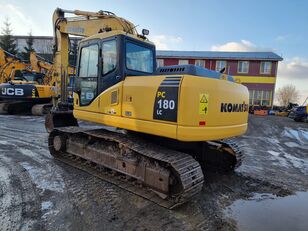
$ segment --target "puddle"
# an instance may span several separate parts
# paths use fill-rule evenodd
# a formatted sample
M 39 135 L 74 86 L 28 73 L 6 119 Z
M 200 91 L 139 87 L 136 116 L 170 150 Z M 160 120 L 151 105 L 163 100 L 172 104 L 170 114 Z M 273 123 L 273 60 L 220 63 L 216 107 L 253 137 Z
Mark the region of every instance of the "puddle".
M 270 230 L 289 231 L 308 231 L 308 192 L 298 192 L 297 194 L 285 197 L 277 197 L 271 194 L 256 194 L 251 198 L 247 200 L 241 200 L 235 201 L 232 205 L 227 208 L 226 213 L 227 216 L 232 218 L 237 221 L 238 230 L 253 231 L 261 230 L 264 231 Z

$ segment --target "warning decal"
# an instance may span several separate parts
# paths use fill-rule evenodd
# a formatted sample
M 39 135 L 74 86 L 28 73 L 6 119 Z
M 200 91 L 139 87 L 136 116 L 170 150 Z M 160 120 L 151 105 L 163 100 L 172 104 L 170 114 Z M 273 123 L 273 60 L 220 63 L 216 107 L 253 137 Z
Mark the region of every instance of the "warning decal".
M 208 111 L 209 95 L 205 93 L 201 94 L 200 93 L 199 102 L 199 114 L 201 115 L 205 115 L 209 112 Z

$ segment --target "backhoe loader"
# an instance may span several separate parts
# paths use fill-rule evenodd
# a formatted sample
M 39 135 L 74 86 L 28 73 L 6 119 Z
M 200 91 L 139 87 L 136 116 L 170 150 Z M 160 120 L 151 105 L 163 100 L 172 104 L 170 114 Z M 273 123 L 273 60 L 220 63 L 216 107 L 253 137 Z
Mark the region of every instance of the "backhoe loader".
M 192 65 L 167 66 L 156 69 L 156 54 L 154 44 L 147 39 L 148 30 L 142 30 L 142 34 L 137 33 L 136 26 L 127 20 L 106 11 L 93 12 L 64 10 L 57 8 L 53 15 L 55 49 L 54 60 L 57 98 L 51 113 L 46 116 L 45 126 L 49 132 L 48 144 L 50 153 L 54 158 L 81 169 L 162 206 L 171 209 L 189 200 L 202 190 L 204 179 L 202 168 L 223 171 L 230 171 L 240 165 L 242 155 L 240 150 L 230 138 L 244 134 L 247 128 L 248 112 L 248 91 L 246 87 L 235 82 L 231 76 Z M 85 37 L 79 44 L 73 102 L 73 109 L 67 102 L 68 39 L 70 35 Z M 78 126 L 78 119 L 103 125 L 101 129 L 93 129 Z

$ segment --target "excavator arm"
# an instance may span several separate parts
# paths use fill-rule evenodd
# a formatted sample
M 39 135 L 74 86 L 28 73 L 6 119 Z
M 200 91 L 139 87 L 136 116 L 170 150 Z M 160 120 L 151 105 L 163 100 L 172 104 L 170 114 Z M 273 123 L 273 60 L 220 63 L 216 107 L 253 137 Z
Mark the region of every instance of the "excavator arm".
M 54 67 L 53 78 L 55 82 L 56 90 L 56 95 L 61 96 L 60 101 L 65 102 L 67 98 L 67 88 L 69 68 L 68 58 L 69 50 L 69 35 L 84 37 L 86 37 L 107 31 L 114 30 L 120 30 L 130 34 L 138 35 L 134 25 L 127 20 L 117 16 L 110 12 L 106 11 L 92 12 L 76 10 L 72 11 L 58 8 L 54 12 L 53 17 L 54 39 Z M 65 14 L 74 14 L 74 17 L 65 17 Z
M 31 52 L 30 55 L 30 62 L 33 70 L 37 72 L 44 73 L 45 73 L 52 69 L 52 63 L 50 63 L 46 61 L 42 58 L 37 55 L 36 52 Z
M 20 60 L 19 58 L 12 54 L 0 48 L 0 83 L 2 83 L 6 82 L 10 79 L 13 80 L 15 75 L 15 72 L 18 70 L 31 70 L 31 65 Z

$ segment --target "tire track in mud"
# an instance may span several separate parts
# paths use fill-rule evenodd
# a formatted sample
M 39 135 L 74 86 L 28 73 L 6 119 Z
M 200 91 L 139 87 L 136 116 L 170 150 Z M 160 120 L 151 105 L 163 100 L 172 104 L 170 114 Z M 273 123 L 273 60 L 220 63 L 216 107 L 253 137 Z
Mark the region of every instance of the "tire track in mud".
M 79 170 L 54 160 L 49 154 L 47 146 L 47 134 L 44 136 L 43 122 L 32 120 L 28 121 L 24 127 L 19 123 L 15 126 L 16 118 L 9 120 L 5 126 L 4 131 L 0 136 L 0 152 L 12 160 L 8 165 L 13 168 L 17 167 L 22 177 L 12 178 L 18 186 L 17 195 L 22 194 L 24 190 L 31 192 L 17 199 L 16 212 L 12 213 L 10 209 L 0 210 L 0 224 L 2 219 L 11 219 L 30 230 L 36 227 L 48 230 L 174 230 L 236 230 L 236 223 L 225 216 L 223 210 L 235 200 L 248 198 L 255 193 L 269 193 L 281 196 L 292 194 L 289 187 L 285 187 L 283 182 L 272 180 L 256 173 L 265 169 L 271 169 L 271 164 L 265 162 L 267 154 L 262 147 L 257 150 L 263 155 L 254 154 L 250 149 L 254 139 L 239 138 L 237 140 L 244 149 L 251 152 L 244 160 L 243 166 L 235 174 L 211 174 L 205 173 L 206 181 L 202 193 L 176 210 L 167 210 L 117 187 Z M 28 171 L 40 174 L 43 180 L 57 183 L 57 179 L 63 182 L 62 191 L 58 192 L 48 189 L 42 190 Z M 272 137 L 281 133 L 280 124 L 275 125 L 272 130 L 254 131 L 255 126 L 262 128 L 263 121 L 256 120 L 250 127 L 247 136 L 254 137 L 256 131 L 259 137 L 268 133 Z M 0 182 L 0 204 L 7 186 L 8 181 L 5 176 Z M 0 154 L 0 170 L 5 170 L 11 175 L 14 170 L 6 170 L 8 167 L 2 163 L 3 159 Z M 36 215 L 30 218 L 26 216 L 29 211 Z M 30 196 L 36 199 L 38 203 L 31 201 Z M 10 131 L 10 125 L 15 128 Z M 31 186 L 26 187 L 23 183 Z M 35 123 L 35 127 L 30 127 Z M 23 208 L 20 204 L 25 204 Z
M 0 161 L 1 177 L 8 178 L 4 181 L 5 187 L 0 187 L 5 190 L 5 191 L 0 199 L 0 218 L 0 230 L 40 230 L 43 226 L 39 223 L 40 211 L 40 202 L 39 198 L 38 193 L 29 176 L 20 166 L 16 165 L 13 159 L 1 156 Z M 4 172 L 6 172 L 6 177 L 4 173 Z
M 65 227 L 71 230 L 76 230 L 89 229 L 98 230 L 102 228 L 112 230 L 117 230 L 120 228 L 131 227 L 133 230 L 135 226 L 143 229 L 156 230 L 157 225 L 164 230 L 173 230 L 172 228 L 177 227 L 183 229 L 184 223 L 173 212 L 157 207 L 153 210 L 153 204 L 125 191 L 124 191 L 113 185 L 66 165 L 59 163 L 55 163 L 65 171 L 61 173 L 63 179 L 66 187 L 66 191 L 69 201 L 72 205 L 71 212 L 75 215 L 72 217 L 73 223 L 67 221 L 61 221 L 61 218 L 49 219 L 50 220 L 57 220 L 69 224 Z M 18 128 L 15 128 L 1 136 L 10 142 L 13 142 L 14 147 L 19 149 L 19 153 L 26 156 L 32 160 L 28 162 L 32 165 L 37 165 L 53 163 L 53 159 L 45 154 L 38 157 L 37 153 L 44 151 L 48 151 L 43 141 L 40 133 L 39 135 L 27 130 L 24 131 Z M 47 230 L 50 227 L 58 227 L 56 222 L 48 221 L 53 225 L 47 225 Z M 28 142 L 29 138 L 32 139 L 31 143 Z M 59 213 L 54 215 L 59 217 Z M 151 224 L 155 224 L 153 227 Z

